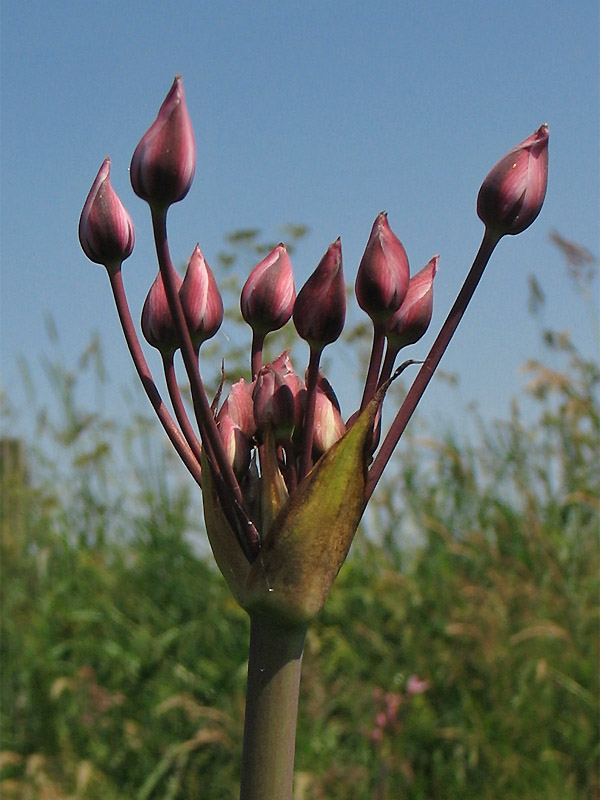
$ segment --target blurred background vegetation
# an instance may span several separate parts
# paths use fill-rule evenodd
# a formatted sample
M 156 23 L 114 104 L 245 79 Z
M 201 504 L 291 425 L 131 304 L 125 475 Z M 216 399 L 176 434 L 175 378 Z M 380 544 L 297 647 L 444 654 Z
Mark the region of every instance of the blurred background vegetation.
M 526 393 L 514 401 L 509 418 L 490 425 L 472 411 L 464 432 L 432 430 L 422 418 L 411 424 L 390 474 L 384 477 L 320 620 L 309 631 L 304 661 L 296 757 L 298 800 L 459 800 L 591 800 L 600 798 L 598 717 L 599 593 L 598 515 L 600 432 L 598 363 L 584 359 L 566 332 L 541 331 L 548 357 L 523 364 L 529 380 Z M 30 376 L 40 370 L 22 366 L 36 420 L 26 441 L 9 435 L 18 411 L 3 397 L 2 484 L 2 715 L 1 790 L 6 800 L 181 800 L 197 798 L 232 800 L 237 796 L 248 639 L 247 616 L 234 603 L 204 544 L 198 494 L 166 447 L 143 397 L 131 394 L 132 417 L 115 421 L 105 409 L 106 377 L 100 340 L 91 340 L 75 370 L 66 368 L 50 319 L 47 331 L 55 343 L 56 359 L 43 362 L 44 389 Z M 230 236 L 218 270 L 226 307 L 237 309 L 237 265 L 255 260 L 267 249 L 259 231 L 241 231 Z M 553 232 L 554 241 L 584 299 L 589 303 L 598 262 L 585 250 Z M 92 380 L 99 400 L 93 409 L 80 402 L 79 383 Z M 204 355 L 207 378 L 220 376 L 220 354 L 216 347 Z M 531 277 L 530 312 L 540 313 L 545 287 Z M 247 359 L 247 347 L 232 341 L 228 364 Z M 307 232 L 295 225 L 284 235 L 292 244 Z

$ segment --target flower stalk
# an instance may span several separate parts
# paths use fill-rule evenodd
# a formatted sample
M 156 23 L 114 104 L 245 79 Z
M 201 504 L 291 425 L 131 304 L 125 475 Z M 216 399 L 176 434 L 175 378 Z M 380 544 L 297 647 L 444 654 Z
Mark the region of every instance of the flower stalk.
M 251 612 L 247 694 L 242 763 L 240 800 L 262 800 L 266 798 L 292 799 L 293 770 L 300 680 L 303 648 L 307 626 L 291 626 L 267 615 Z
M 142 350 L 131 315 L 126 297 L 120 268 L 109 272 L 109 278 L 117 311 L 129 351 L 143 387 L 157 416 L 173 446 L 197 484 L 201 487 L 201 466 L 188 442 L 175 423 L 157 388 Z
M 204 446 L 207 448 L 209 465 L 219 477 L 218 486 L 225 485 L 221 491 L 225 497 L 227 492 L 231 493 L 233 502 L 225 504 L 226 512 L 235 523 L 235 529 L 239 537 L 240 545 L 249 560 L 253 560 L 259 552 L 259 534 L 245 511 L 245 506 L 240 488 L 232 466 L 227 457 L 208 400 L 200 374 L 198 356 L 192 342 L 179 295 L 179 289 L 175 277 L 176 273 L 171 260 L 168 244 L 166 223 L 167 209 L 161 207 L 157 208 L 151 206 L 151 213 L 155 245 L 159 265 L 171 314 L 180 340 L 181 353 L 190 384 L 193 405 Z
M 501 237 L 497 232 L 486 228 L 479 250 L 465 281 L 437 337 L 419 371 L 384 440 L 370 469 L 367 487 L 367 500 L 370 498 L 395 448 L 435 371 L 459 323 L 462 318 L 495 248 Z

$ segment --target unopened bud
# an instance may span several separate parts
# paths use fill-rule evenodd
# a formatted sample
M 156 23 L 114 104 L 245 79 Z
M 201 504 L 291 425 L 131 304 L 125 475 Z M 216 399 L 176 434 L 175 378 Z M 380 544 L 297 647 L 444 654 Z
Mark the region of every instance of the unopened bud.
M 374 322 L 386 322 L 400 307 L 408 289 L 409 277 L 409 265 L 407 256 L 403 245 L 390 228 L 386 214 L 382 212 L 376 218 L 358 270 L 355 285 L 355 291 L 358 304 L 371 318 Z
M 242 290 L 240 306 L 243 317 L 256 333 L 265 335 L 282 327 L 291 317 L 296 296 L 291 263 L 284 244 L 279 244 L 253 269 Z
M 133 249 L 135 238 L 132 220 L 110 184 L 110 158 L 107 157 L 101 166 L 84 205 L 79 223 L 79 240 L 82 248 L 87 257 L 94 262 L 104 265 L 109 271 L 117 270 L 125 259 L 129 257 Z
M 178 75 L 160 109 L 157 118 L 138 144 L 132 158 L 130 172 L 131 183 L 136 194 L 153 206 L 160 208 L 166 208 L 173 203 L 183 199 L 188 192 L 194 177 L 196 162 L 196 155 L 194 134 L 186 104 L 181 76 Z
M 307 341 L 313 350 L 320 351 L 327 345 L 337 340 L 343 330 L 346 310 L 346 289 L 343 274 L 341 244 L 339 237 L 328 249 L 316 269 L 307 281 L 297 296 L 293 314 L 294 324 L 300 337 Z
M 290 389 L 294 398 L 295 407 L 294 420 L 294 439 L 300 433 L 305 411 L 306 399 L 306 387 L 305 383 L 299 375 L 294 370 L 289 354 L 289 350 L 286 350 L 273 361 L 271 365 L 281 379 Z
M 387 337 L 392 347 L 396 351 L 408 345 L 416 343 L 426 332 L 431 321 L 433 308 L 433 283 L 438 268 L 439 256 L 435 255 L 423 269 L 411 278 L 406 296 L 400 308 L 389 321 L 387 329 Z
M 250 463 L 251 449 L 251 442 L 243 431 L 232 419 L 229 415 L 225 414 L 218 417 L 217 425 L 224 447 L 227 458 L 238 478 L 243 477 L 247 471 Z
M 487 228 L 497 231 L 500 235 L 520 233 L 532 224 L 539 214 L 546 194 L 548 170 L 548 149 L 549 129 L 545 123 L 537 131 L 514 148 L 497 163 L 486 177 L 480 189 L 477 201 L 477 213 Z
M 198 244 L 189 260 L 185 276 L 179 292 L 180 299 L 190 334 L 191 340 L 195 348 L 199 348 L 202 343 L 215 335 L 222 323 L 223 317 L 223 305 L 221 296 L 213 274 L 205 260 L 199 246 Z
M 312 444 L 314 453 L 317 457 L 329 450 L 344 434 L 346 429 L 339 409 L 325 392 L 317 388 L 315 406 L 314 427 L 313 440 Z
M 180 346 L 179 339 L 169 307 L 162 276 L 159 272 L 147 295 L 142 311 L 141 326 L 143 334 L 150 345 L 156 348 L 164 355 L 172 354 Z M 178 273 L 174 272 L 173 277 L 177 289 L 181 286 L 182 280 Z
M 218 421 L 225 416 L 229 416 L 235 425 L 242 429 L 249 439 L 256 433 L 256 424 L 254 418 L 254 412 L 252 395 L 253 389 L 253 385 L 248 383 L 242 378 L 233 385 L 217 417 Z
M 266 430 L 269 426 L 273 431 L 275 442 L 281 443 L 289 440 L 293 433 L 295 421 L 296 404 L 292 390 L 278 371 L 269 363 L 261 369 L 257 377 L 253 393 L 255 421 L 259 432 L 264 436 Z

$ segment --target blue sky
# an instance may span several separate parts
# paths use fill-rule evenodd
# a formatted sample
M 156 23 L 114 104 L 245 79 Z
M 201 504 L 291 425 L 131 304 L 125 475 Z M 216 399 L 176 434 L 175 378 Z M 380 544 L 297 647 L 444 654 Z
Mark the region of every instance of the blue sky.
M 438 382 L 429 390 L 422 411 L 460 425 L 466 402 L 475 401 L 487 417 L 503 417 L 525 380 L 518 370 L 526 357 L 540 355 L 539 327 L 527 313 L 527 276 L 534 272 L 548 295 L 542 324 L 569 331 L 589 355 L 598 351 L 590 321 L 570 287 L 562 261 L 547 238 L 552 228 L 598 253 L 598 10 L 596 1 L 442 2 L 192 2 L 41 2 L 8 0 L 2 7 L 2 321 L 1 334 L 2 382 L 16 406 L 24 403 L 16 359 L 21 353 L 34 368 L 49 349 L 43 315 L 52 313 L 67 363 L 73 363 L 95 329 L 102 334 L 117 409 L 119 389 L 132 375 L 103 268 L 86 261 L 77 241 L 77 221 L 87 193 L 104 156 L 111 155 L 113 184 L 134 219 L 138 244 L 123 273 L 133 309 L 140 309 L 156 270 L 146 206 L 130 190 L 127 170 L 134 147 L 152 121 L 176 73 L 182 74 L 197 141 L 198 169 L 189 197 L 169 212 L 173 259 L 183 263 L 198 240 L 210 264 L 222 248 L 224 232 L 254 225 L 276 240 L 281 224 L 305 222 L 312 232 L 293 260 L 298 287 L 312 271 L 329 243 L 341 235 L 347 280 L 352 281 L 375 216 L 383 209 L 406 248 L 414 272 L 440 252 L 433 325 L 413 357 L 423 357 L 457 292 L 480 242 L 482 227 L 475 213 L 476 194 L 486 173 L 505 152 L 546 121 L 550 127 L 550 182 L 545 206 L 535 225 L 522 235 L 503 239 L 441 367 L 460 376 L 459 394 Z M 352 355 L 339 358 L 334 378 L 347 415 L 353 408 Z

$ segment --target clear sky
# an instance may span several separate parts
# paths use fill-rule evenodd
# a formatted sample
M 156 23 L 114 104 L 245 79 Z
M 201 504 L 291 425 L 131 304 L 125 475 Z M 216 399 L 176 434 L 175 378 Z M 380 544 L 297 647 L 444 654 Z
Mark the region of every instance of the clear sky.
M 196 179 L 188 198 L 170 211 L 171 246 L 176 263 L 186 260 L 198 240 L 210 264 L 222 248 L 224 232 L 254 225 L 276 240 L 283 223 L 306 223 L 312 232 L 293 260 L 298 288 L 315 267 L 329 243 L 341 235 L 346 276 L 352 281 L 375 216 L 383 209 L 406 248 L 414 272 L 440 252 L 433 325 L 426 339 L 411 355 L 423 357 L 456 294 L 480 242 L 482 226 L 475 214 L 476 192 L 489 169 L 508 150 L 546 121 L 550 127 L 550 180 L 545 207 L 532 229 L 502 242 L 441 366 L 461 376 L 460 394 L 433 385 L 423 410 L 460 422 L 461 406 L 473 399 L 489 417 L 506 416 L 510 399 L 524 384 L 519 369 L 525 358 L 540 354 L 539 331 L 526 309 L 528 275 L 535 272 L 547 294 L 544 324 L 568 329 L 589 354 L 597 351 L 589 321 L 570 288 L 561 259 L 547 237 L 554 228 L 598 253 L 598 6 L 596 0 L 506 0 L 500 3 L 458 2 L 256 1 L 105 2 L 8 0 L 2 6 L 2 382 L 15 403 L 23 402 L 16 357 L 22 353 L 34 368 L 49 349 L 43 315 L 52 313 L 67 363 L 73 363 L 94 330 L 100 330 L 116 394 L 132 375 L 103 268 L 87 262 L 77 243 L 77 221 L 88 191 L 104 156 L 111 155 L 113 184 L 134 219 L 138 244 L 123 271 L 132 307 L 139 310 L 156 270 L 146 205 L 131 193 L 127 171 L 134 147 L 153 119 L 177 72 L 182 74 L 199 153 Z M 345 354 L 333 379 L 342 384 L 353 359 Z M 354 410 L 348 387 L 337 385 L 347 415 Z

